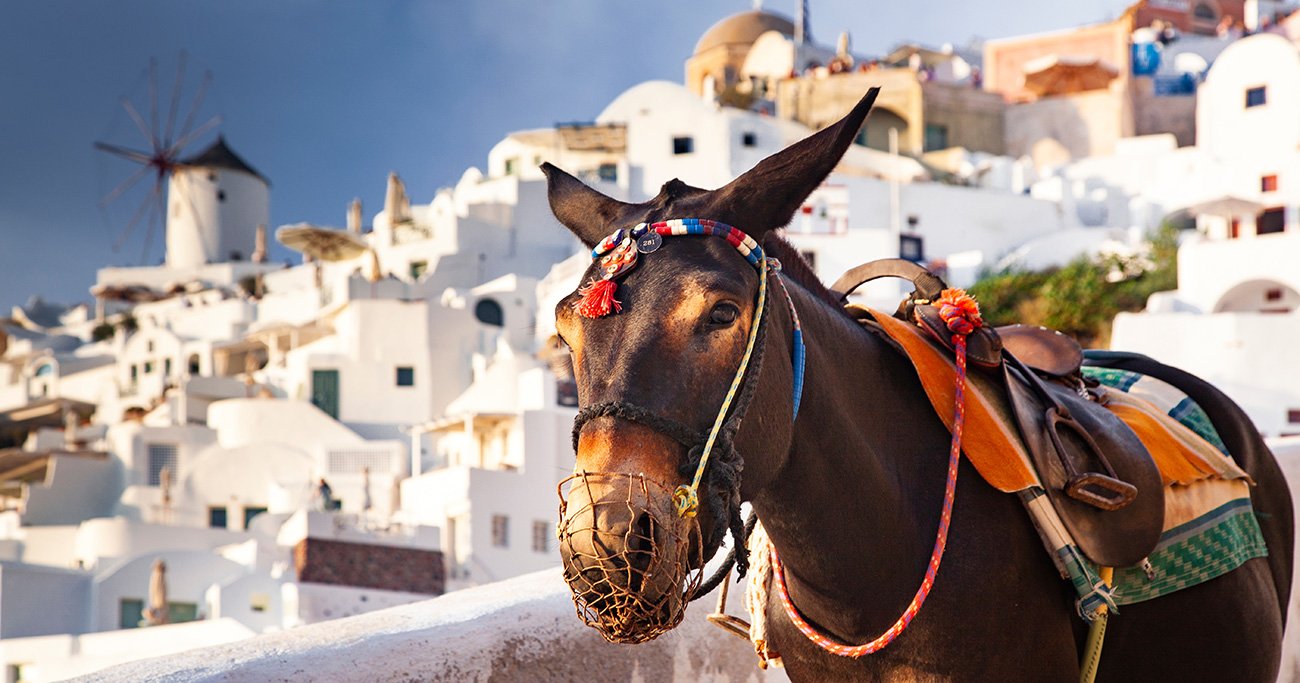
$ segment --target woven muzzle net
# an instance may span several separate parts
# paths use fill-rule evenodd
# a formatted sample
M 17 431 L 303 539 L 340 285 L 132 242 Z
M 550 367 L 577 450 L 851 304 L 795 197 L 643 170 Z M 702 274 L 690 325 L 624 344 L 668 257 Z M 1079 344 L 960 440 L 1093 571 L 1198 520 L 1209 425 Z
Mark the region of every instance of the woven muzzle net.
M 577 614 L 583 622 L 599 631 L 606 640 L 617 643 L 638 643 L 648 641 L 680 624 L 688 603 L 701 584 L 703 562 L 698 521 L 677 516 L 669 503 L 672 491 L 642 475 L 580 472 L 560 482 L 558 489 L 560 497 L 560 521 L 557 533 L 564 562 L 564 578 L 572 591 Z

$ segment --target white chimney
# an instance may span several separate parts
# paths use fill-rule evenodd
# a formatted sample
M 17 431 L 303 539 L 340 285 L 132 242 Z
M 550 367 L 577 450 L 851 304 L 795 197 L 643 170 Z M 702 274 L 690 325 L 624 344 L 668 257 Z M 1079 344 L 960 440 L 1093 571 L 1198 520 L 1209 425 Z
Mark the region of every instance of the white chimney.
M 359 235 L 362 230 L 362 206 L 360 198 L 355 198 L 348 204 L 347 221 L 347 229 L 351 232 Z

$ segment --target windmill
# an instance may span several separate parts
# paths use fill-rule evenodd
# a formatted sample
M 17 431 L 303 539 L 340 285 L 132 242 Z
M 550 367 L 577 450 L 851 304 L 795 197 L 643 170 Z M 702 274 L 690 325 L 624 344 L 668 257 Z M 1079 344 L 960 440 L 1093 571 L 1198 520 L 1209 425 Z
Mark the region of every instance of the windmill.
M 185 84 L 187 55 L 181 51 L 177 64 L 175 80 L 167 102 L 162 102 L 158 80 L 158 61 L 151 58 L 147 71 L 147 116 L 128 96 L 120 98 L 121 106 L 144 141 L 143 145 L 128 146 L 101 141 L 93 143 L 96 149 L 137 165 L 137 169 L 101 198 L 99 204 L 102 211 L 113 205 L 128 203 L 133 207 L 128 220 L 113 244 L 113 250 L 118 252 L 142 222 L 146 231 L 141 261 L 147 262 L 155 230 L 165 218 L 166 185 L 172 173 L 181 162 L 183 150 L 202 136 L 214 130 L 220 123 L 220 116 L 214 116 L 195 126 L 212 80 L 211 71 L 205 71 L 189 105 L 182 111 L 181 104 Z

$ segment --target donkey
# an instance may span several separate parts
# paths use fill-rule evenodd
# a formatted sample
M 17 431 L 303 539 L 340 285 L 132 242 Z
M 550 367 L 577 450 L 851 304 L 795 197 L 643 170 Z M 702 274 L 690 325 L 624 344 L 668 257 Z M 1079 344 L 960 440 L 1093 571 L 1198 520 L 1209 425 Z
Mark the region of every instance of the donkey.
M 912 367 L 886 340 L 853 321 L 778 232 L 838 163 L 870 111 L 874 90 L 840 121 L 772 156 L 724 187 L 707 191 L 673 179 L 649 202 L 627 203 L 609 198 L 548 163 L 543 165 L 555 218 L 591 248 L 619 229 L 674 219 L 703 218 L 743 230 L 735 239 L 669 237 L 649 246 L 602 303 L 611 315 L 577 310 L 592 303 L 591 288 L 607 276 L 596 263 L 583 279 L 588 285 L 556 306 L 557 333 L 570 350 L 582 407 L 575 425 L 576 475 L 561 513 L 561 527 L 591 529 L 562 543 L 563 562 L 585 619 L 632 643 L 673 627 L 692 586 L 682 587 L 719 548 L 742 500 L 752 503 L 781 559 L 790 598 L 805 619 L 840 644 L 869 641 L 890 627 L 907 607 L 926 571 L 944 494 L 951 434 L 934 412 Z M 925 606 L 893 644 L 865 657 L 847 658 L 827 653 L 798 630 L 774 594 L 767 605 L 768 634 L 793 680 L 1078 680 L 1087 627 L 1018 499 L 990 487 L 963 459 L 944 560 Z M 1292 507 L 1286 482 L 1258 435 L 1246 429 L 1230 447 L 1256 484 L 1250 496 L 1270 552 L 1225 575 L 1162 598 L 1123 607 L 1109 622 L 1098 680 L 1273 681 L 1277 676 L 1291 575 Z M 692 479 L 720 405 L 728 424 L 699 487 L 697 516 L 682 515 L 674 491 Z M 773 277 L 763 310 L 754 305 L 761 275 L 736 244 L 746 235 L 783 264 L 778 283 Z M 753 326 L 765 315 L 739 399 L 725 404 Z M 792 392 L 798 370 L 792 358 L 796 318 L 806 339 L 805 374 L 797 417 Z

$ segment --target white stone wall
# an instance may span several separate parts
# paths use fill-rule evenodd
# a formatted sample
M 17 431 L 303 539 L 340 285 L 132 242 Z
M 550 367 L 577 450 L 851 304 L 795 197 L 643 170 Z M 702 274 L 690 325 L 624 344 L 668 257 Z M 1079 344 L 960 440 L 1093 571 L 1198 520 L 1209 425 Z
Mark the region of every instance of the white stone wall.
M 163 657 L 198 647 L 209 646 L 245 639 L 252 635 L 252 631 L 231 618 L 154 627 L 77 635 L 63 635 L 0 640 L 0 664 L 15 668 L 24 682 L 41 683 L 65 680 L 138 659 L 142 656 Z
M 1199 314 L 1193 313 L 1121 313 L 1115 318 L 1111 341 L 1111 349 L 1144 353 L 1162 362 L 1190 372 L 1215 385 L 1243 407 L 1261 432 L 1271 437 L 1284 433 L 1300 433 L 1300 424 L 1287 422 L 1288 410 L 1300 410 L 1300 346 L 1293 342 L 1300 333 L 1300 315 L 1294 313 L 1286 315 L 1243 313 Z
M 1300 56 L 1295 44 L 1277 35 L 1261 34 L 1234 42 L 1219 55 L 1198 93 L 1197 128 L 1197 145 L 1217 157 L 1245 163 L 1262 155 L 1275 155 L 1282 150 L 1295 151 L 1300 144 Z M 1246 107 L 1246 89 L 1261 86 L 1266 88 L 1266 103 L 1260 106 Z
M 63 633 L 82 633 L 90 628 L 91 579 L 88 574 L 80 571 L 13 562 L 0 562 L 0 643 L 12 638 Z
M 1283 290 L 1300 291 L 1300 231 L 1290 231 L 1234 240 L 1196 240 L 1187 242 L 1178 251 L 1178 298 L 1200 312 L 1209 313 L 1223 310 L 1226 296 L 1235 288 L 1248 281 L 1266 281 Z M 1261 298 L 1251 310 L 1285 305 L 1285 301 L 1269 302 Z M 1239 306 L 1229 310 L 1242 310 Z
M 782 670 L 759 671 L 751 645 L 707 622 L 704 617 L 713 607 L 712 595 L 694 603 L 681 627 L 651 642 L 634 646 L 609 644 L 578 621 L 558 568 L 422 602 L 210 648 L 122 665 L 86 676 L 82 681 L 215 681 L 236 680 L 293 681 L 345 680 L 510 681 L 537 683 L 581 680 L 604 681 L 760 682 L 787 680 Z

